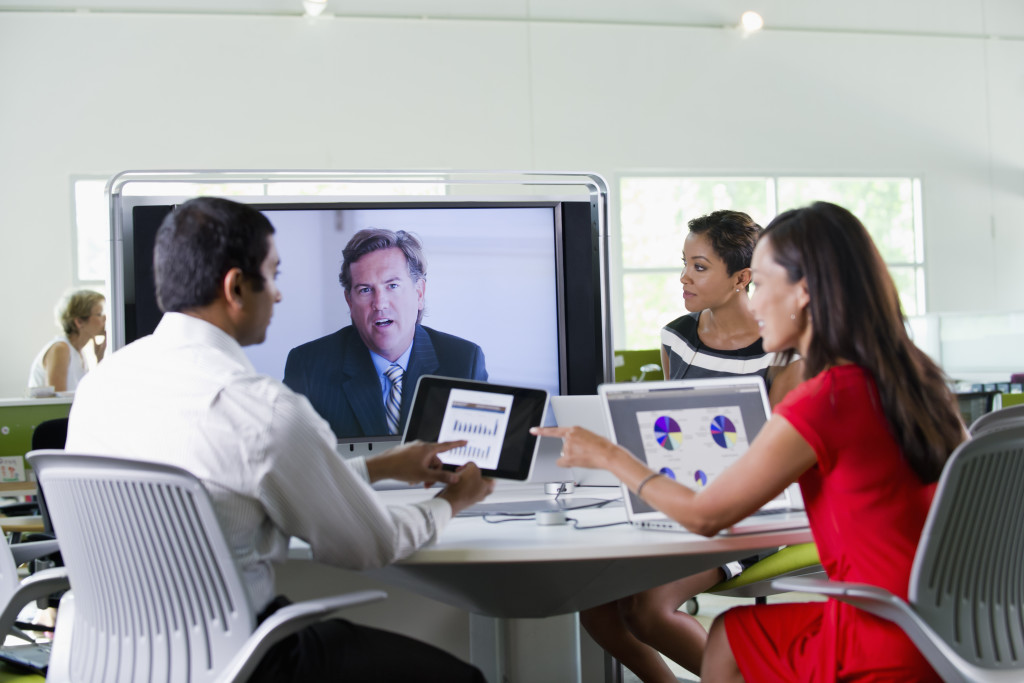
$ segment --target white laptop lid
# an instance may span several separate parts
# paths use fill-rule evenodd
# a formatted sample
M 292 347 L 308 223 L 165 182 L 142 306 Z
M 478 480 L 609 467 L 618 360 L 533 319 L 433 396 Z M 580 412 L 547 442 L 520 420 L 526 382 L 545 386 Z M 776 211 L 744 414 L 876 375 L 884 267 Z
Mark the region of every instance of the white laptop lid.
M 760 376 L 729 377 L 637 383 L 603 384 L 599 388 L 611 440 L 624 447 L 650 467 L 696 490 L 708 484 L 743 454 L 770 416 L 770 406 L 764 382 Z M 666 516 L 633 494 L 623 485 L 623 501 L 631 523 L 665 522 Z M 788 490 L 764 506 L 783 508 L 799 506 Z
M 610 438 L 606 418 L 604 401 L 600 395 L 588 395 L 550 396 L 550 403 L 556 424 L 561 427 L 579 426 L 606 438 Z M 578 486 L 619 486 L 621 481 L 608 471 L 581 467 L 574 467 L 572 471 L 573 480 Z

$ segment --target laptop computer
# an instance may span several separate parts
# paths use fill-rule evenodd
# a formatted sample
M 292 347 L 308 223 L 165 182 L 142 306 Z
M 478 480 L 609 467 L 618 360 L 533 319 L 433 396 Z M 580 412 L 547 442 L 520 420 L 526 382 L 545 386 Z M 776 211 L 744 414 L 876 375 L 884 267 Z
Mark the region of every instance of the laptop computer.
M 50 658 L 52 643 L 48 641 L 31 643 L 0 646 L 0 660 L 19 668 L 30 672 L 45 676 Z
M 609 436 L 603 399 L 596 395 L 554 395 L 549 398 L 556 425 L 562 427 L 579 426 L 606 438 Z M 573 481 L 579 486 L 619 486 L 620 482 L 617 477 L 605 470 L 579 467 L 571 468 Z
M 737 461 L 769 418 L 770 410 L 766 388 L 760 376 L 732 377 L 600 385 L 599 390 L 611 439 L 631 452 L 650 467 L 695 490 L 706 486 L 728 467 Z M 754 514 L 727 529 L 723 533 L 753 533 L 806 527 L 808 523 L 798 487 L 794 484 Z M 672 531 L 686 531 L 684 527 L 636 496 L 623 485 L 623 500 L 629 522 L 639 528 Z

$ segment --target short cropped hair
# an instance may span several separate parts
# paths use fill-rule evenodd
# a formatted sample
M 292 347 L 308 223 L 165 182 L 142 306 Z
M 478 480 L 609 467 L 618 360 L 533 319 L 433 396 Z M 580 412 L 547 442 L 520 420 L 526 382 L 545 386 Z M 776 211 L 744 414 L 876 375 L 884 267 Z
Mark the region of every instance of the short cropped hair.
M 74 323 L 75 319 L 83 319 L 91 316 L 94 306 L 105 301 L 104 295 L 93 290 L 83 289 L 71 292 L 62 301 L 57 310 L 58 323 L 66 335 L 72 335 L 78 331 Z
M 269 238 L 275 230 L 265 216 L 250 206 L 221 198 L 199 197 L 185 202 L 177 207 L 165 218 L 158 231 L 154 251 L 154 273 L 158 306 L 164 312 L 179 312 L 206 306 L 217 298 L 224 276 L 233 268 L 239 268 L 256 291 L 262 291 L 265 284 L 260 268 L 269 251 Z
M 346 293 L 350 292 L 352 284 L 351 277 L 351 264 L 368 254 L 378 250 L 393 248 L 399 248 L 405 256 L 408 266 L 410 278 L 415 283 L 426 278 L 426 263 L 421 244 L 414 235 L 403 230 L 393 231 L 385 229 L 369 228 L 356 232 L 343 250 L 343 261 L 339 279 Z
M 750 267 L 754 248 L 762 229 L 749 215 L 743 212 L 730 210 L 719 210 L 689 221 L 688 226 L 691 233 L 706 236 L 715 252 L 725 262 L 729 276 L 740 270 Z

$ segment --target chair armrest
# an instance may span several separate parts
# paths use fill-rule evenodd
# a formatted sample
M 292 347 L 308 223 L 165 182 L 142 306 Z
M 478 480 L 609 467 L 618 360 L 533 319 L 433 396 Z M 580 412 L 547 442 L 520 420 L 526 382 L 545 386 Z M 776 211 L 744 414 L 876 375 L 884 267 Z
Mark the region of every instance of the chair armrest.
M 842 582 L 836 582 L 826 579 L 806 577 L 781 577 L 772 581 L 772 587 L 783 591 L 796 592 L 817 593 L 841 599 L 845 597 L 879 601 L 892 604 L 904 602 L 886 590 L 869 584 Z
M 24 578 L 19 585 L 19 590 L 24 590 L 30 588 L 34 591 L 49 589 L 51 593 L 61 590 L 66 590 L 70 585 L 67 568 L 62 566 L 49 568 L 39 571 Z
M 20 583 L 14 594 L 0 613 L 0 632 L 4 635 L 17 631 L 12 626 L 23 607 L 31 602 L 59 591 L 68 589 L 70 585 L 65 567 L 55 567 L 38 572 L 29 576 Z M 18 637 L 25 637 L 20 632 Z
M 893 622 L 903 630 L 944 681 L 950 682 L 972 680 L 965 677 L 962 668 L 966 663 L 929 624 L 919 617 L 910 604 L 883 588 L 867 584 L 830 581 L 826 579 L 792 577 L 778 579 L 772 582 L 773 586 L 781 590 L 822 594 L 852 605 L 874 615 Z
M 384 599 L 388 595 L 382 590 L 365 590 L 324 598 L 304 601 L 286 606 L 275 612 L 256 628 L 245 644 L 235 656 L 218 678 L 218 683 L 242 683 L 248 679 L 270 648 L 288 636 L 310 625 L 320 621 L 342 609 Z
M 56 539 L 49 540 L 9 544 L 16 566 L 19 566 L 27 562 L 59 551 L 59 543 Z

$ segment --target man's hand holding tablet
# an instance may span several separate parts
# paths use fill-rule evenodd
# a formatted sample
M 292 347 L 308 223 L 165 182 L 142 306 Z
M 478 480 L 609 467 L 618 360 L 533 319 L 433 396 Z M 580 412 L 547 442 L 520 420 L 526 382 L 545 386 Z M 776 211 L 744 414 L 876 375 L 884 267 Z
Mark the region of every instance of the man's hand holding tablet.
M 484 476 L 524 481 L 530 476 L 538 441 L 529 429 L 543 420 L 549 396 L 545 390 L 506 386 L 475 381 L 426 375 L 419 379 L 402 443 L 410 444 L 417 440 L 446 443 L 458 442 L 464 444 L 437 451 L 436 455 L 444 464 L 445 471 L 471 464 L 480 469 Z

